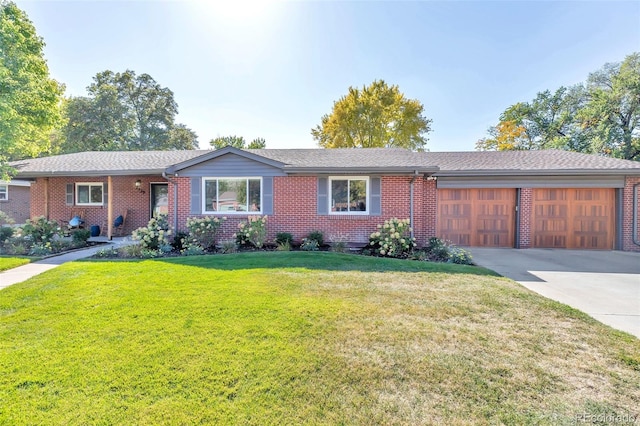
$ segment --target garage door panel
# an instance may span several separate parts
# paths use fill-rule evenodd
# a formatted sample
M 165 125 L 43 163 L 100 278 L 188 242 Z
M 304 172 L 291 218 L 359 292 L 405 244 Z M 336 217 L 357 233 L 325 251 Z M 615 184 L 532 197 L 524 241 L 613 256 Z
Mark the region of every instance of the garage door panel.
M 515 219 L 515 190 L 511 189 L 440 189 L 438 193 L 438 236 L 451 241 L 456 245 L 467 246 L 513 247 L 514 243 Z
M 543 248 L 613 249 L 615 226 L 614 220 L 615 204 L 615 191 L 609 188 L 551 189 L 534 189 L 533 204 L 533 246 Z

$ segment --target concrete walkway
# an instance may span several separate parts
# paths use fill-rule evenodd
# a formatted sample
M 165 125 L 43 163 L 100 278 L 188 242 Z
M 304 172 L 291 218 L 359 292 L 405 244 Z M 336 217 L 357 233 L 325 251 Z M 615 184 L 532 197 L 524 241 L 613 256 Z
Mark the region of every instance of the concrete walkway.
M 586 313 L 599 321 L 612 327 L 632 334 L 640 338 L 640 253 L 613 251 L 560 250 L 548 249 L 509 249 L 471 248 L 474 262 L 518 282 L 524 286 L 548 298 L 561 302 Z
M 105 237 L 94 237 L 88 241 L 103 242 L 110 244 L 102 244 L 83 249 L 65 253 L 51 257 L 15 268 L 0 272 L 0 290 L 11 285 L 24 281 L 32 277 L 54 268 L 64 263 L 90 257 L 100 250 L 107 248 L 118 248 L 127 245 L 137 243 L 128 237 L 113 238 L 111 242 Z

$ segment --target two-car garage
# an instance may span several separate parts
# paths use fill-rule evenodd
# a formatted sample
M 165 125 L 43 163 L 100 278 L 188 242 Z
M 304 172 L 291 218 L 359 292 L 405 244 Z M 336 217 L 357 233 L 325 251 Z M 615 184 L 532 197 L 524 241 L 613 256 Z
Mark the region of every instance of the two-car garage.
M 540 187 L 523 190 L 516 188 L 452 188 L 445 184 L 440 187 L 440 181 L 437 193 L 437 210 L 436 221 L 437 235 L 460 246 L 481 247 L 518 247 L 517 239 L 526 240 L 519 232 L 529 232 L 529 246 L 541 248 L 613 249 L 615 244 L 616 226 L 616 189 L 611 187 L 600 188 L 594 187 Z M 524 220 L 526 226 L 519 226 Z

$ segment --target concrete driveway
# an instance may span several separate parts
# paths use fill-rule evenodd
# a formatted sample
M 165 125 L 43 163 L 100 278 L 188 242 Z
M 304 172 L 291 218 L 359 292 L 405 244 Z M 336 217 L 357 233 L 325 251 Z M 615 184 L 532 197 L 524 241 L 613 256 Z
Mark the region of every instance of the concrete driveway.
M 640 338 L 640 253 L 612 251 L 559 250 L 553 249 L 511 249 L 471 248 L 471 252 L 475 263 L 516 281 L 528 288 L 544 296 L 583 311 L 599 321 L 612 327 L 632 334 Z

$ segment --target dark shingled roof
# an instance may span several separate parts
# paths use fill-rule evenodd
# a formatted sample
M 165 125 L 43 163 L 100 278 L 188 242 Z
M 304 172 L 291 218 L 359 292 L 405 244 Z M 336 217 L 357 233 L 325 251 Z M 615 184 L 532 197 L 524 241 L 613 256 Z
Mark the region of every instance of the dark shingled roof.
M 578 171 L 607 171 L 611 172 L 620 171 L 628 171 L 635 174 L 640 173 L 640 162 L 560 150 L 541 150 L 539 151 L 505 151 L 445 152 L 429 152 L 424 154 L 432 164 L 437 165 L 440 170 L 436 175 L 459 174 L 472 174 L 476 172 L 483 174 L 499 172 L 499 174 L 526 174 L 531 172 L 544 173 Z
M 298 173 L 334 170 L 347 170 L 376 172 L 414 169 L 442 176 L 467 175 L 516 175 L 569 173 L 640 174 L 640 162 L 631 161 L 558 150 L 531 151 L 479 152 L 433 152 L 417 153 L 402 149 L 373 149 L 278 149 L 244 150 L 250 154 L 283 164 L 284 172 Z M 87 152 L 16 161 L 10 164 L 19 170 L 17 178 L 45 176 L 85 176 L 145 174 L 160 174 L 171 166 L 196 162 L 201 155 L 204 160 L 212 156 L 243 152 L 232 148 L 224 148 L 220 150 L 148 151 Z

